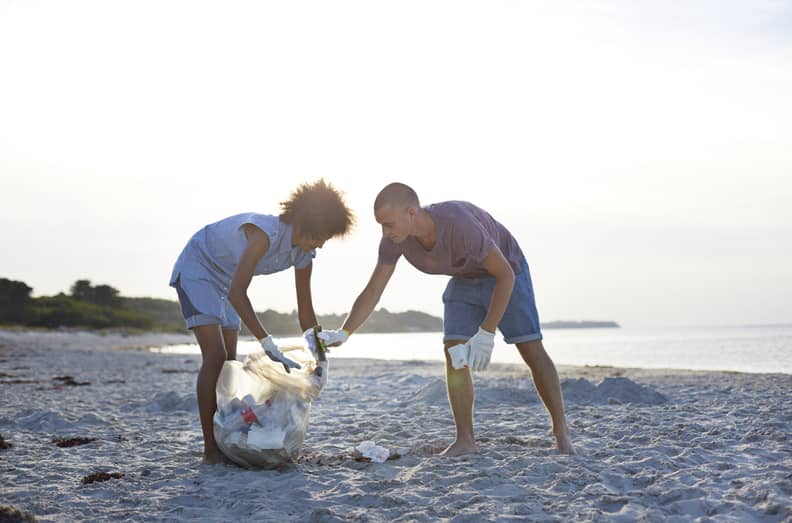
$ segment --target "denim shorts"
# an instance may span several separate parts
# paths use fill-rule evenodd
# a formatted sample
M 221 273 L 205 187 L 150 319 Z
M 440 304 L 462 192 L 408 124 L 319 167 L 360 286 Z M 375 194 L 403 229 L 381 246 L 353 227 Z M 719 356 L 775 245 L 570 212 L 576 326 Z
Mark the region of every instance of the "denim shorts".
M 176 288 L 184 319 L 188 330 L 199 326 L 219 324 L 224 330 L 239 330 L 241 326 L 241 321 L 233 306 L 229 302 L 225 293 L 215 284 L 209 280 L 184 278 L 180 274 L 173 285 Z
M 444 312 L 443 326 L 444 330 L 444 342 L 469 339 L 476 334 L 488 311 L 496 280 L 492 275 L 480 278 L 469 278 L 451 277 L 443 294 Z M 515 281 L 509 303 L 502 319 L 498 326 L 506 343 L 513 344 L 542 339 L 539 319 L 529 270 L 526 260 L 522 258 L 520 273 L 515 275 Z

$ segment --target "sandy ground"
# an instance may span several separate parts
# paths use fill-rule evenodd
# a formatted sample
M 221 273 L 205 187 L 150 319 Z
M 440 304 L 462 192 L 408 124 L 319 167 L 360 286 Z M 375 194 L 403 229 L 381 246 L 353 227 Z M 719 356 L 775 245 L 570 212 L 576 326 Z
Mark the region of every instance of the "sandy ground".
M 200 465 L 202 445 L 194 389 L 200 357 L 151 353 L 139 347 L 190 341 L 181 335 L 120 336 L 83 333 L 0 331 L 0 433 L 11 448 L 0 449 L 0 505 L 12 506 L 42 521 L 100 520 L 163 521 L 524 521 L 792 521 L 792 375 L 641 370 L 598 367 L 560 367 L 570 427 L 578 456 L 555 454 L 548 419 L 525 366 L 497 365 L 477 375 L 476 424 L 481 453 L 456 459 L 436 456 L 454 437 L 441 363 L 331 359 L 330 380 L 321 397 L 314 404 L 302 459 L 282 471 L 245 470 L 231 465 Z M 355 461 L 352 447 L 371 439 L 400 457 L 382 464 Z M 54 438 L 97 438 L 88 444 L 61 448 L 53 443 Z M 82 479 L 97 472 L 118 473 L 123 476 L 83 485 Z

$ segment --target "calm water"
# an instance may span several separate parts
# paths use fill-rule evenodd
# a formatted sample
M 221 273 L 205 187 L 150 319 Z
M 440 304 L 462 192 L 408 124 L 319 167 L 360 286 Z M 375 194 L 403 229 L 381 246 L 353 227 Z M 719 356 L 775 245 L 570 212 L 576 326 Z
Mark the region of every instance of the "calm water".
M 629 367 L 740 371 L 745 372 L 776 372 L 792 374 L 792 325 L 779 326 L 719 327 L 692 327 L 664 329 L 549 329 L 544 332 L 546 349 L 557 364 L 580 365 L 605 365 Z M 332 350 L 332 357 L 345 357 L 408 360 L 442 360 L 442 333 L 396 333 L 392 334 L 356 334 L 343 346 Z M 503 363 L 522 363 L 517 350 L 497 339 L 492 361 Z M 155 349 L 163 352 L 199 353 L 198 345 L 181 345 Z M 240 341 L 238 352 L 242 354 L 260 348 L 256 341 Z M 283 344 L 302 343 L 302 338 L 279 338 Z

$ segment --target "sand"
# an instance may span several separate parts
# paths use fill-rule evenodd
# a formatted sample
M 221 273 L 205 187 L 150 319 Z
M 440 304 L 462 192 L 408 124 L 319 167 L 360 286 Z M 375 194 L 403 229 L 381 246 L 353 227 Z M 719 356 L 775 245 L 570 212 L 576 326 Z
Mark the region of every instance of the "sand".
M 328 386 L 314 404 L 302 459 L 281 471 L 245 470 L 232 465 L 201 465 L 202 444 L 194 390 L 200 357 L 152 353 L 141 348 L 191 340 L 181 335 L 103 336 L 88 333 L 0 331 L 0 435 L 10 447 L 0 449 L 0 503 L 44 521 L 483 521 L 792 521 L 792 375 L 667 371 L 597 367 L 560 367 L 569 423 L 578 455 L 566 456 L 555 453 L 548 420 L 525 366 L 495 364 L 476 376 L 476 427 L 481 453 L 454 459 L 436 455 L 452 441 L 453 426 L 440 363 L 332 359 Z M 395 458 L 381 464 L 356 461 L 354 447 L 367 439 L 389 449 Z

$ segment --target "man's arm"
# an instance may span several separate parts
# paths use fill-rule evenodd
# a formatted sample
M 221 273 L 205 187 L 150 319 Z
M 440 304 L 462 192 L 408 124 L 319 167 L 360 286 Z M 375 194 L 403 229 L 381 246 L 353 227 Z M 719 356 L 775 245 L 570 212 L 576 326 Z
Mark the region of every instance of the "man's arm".
M 312 261 L 305 268 L 299 269 L 295 268 L 295 285 L 297 296 L 298 317 L 302 332 L 318 324 L 312 302 L 311 288 L 310 284 L 311 280 L 312 266 Z
M 487 272 L 495 277 L 496 281 L 487 315 L 481 325 L 481 328 L 491 333 L 494 333 L 504 314 L 508 305 L 515 281 L 515 276 L 513 270 L 498 247 L 494 246 L 489 252 L 482 262 L 482 265 Z
M 261 230 L 255 227 L 247 229 L 248 244 L 241 257 L 231 281 L 228 296 L 230 302 L 246 326 L 257 339 L 267 338 L 268 334 L 256 315 L 247 295 L 247 290 L 251 282 L 257 263 L 269 248 L 269 237 Z
M 378 263 L 367 285 L 354 302 L 353 306 L 344 323 L 342 328 L 350 334 L 358 329 L 365 321 L 374 309 L 389 281 L 395 269 L 395 265 L 386 265 Z
M 503 316 L 508 305 L 513 288 L 515 279 L 513 271 L 500 250 L 496 245 L 489 250 L 481 265 L 495 278 L 495 285 L 486 317 L 480 326 L 477 333 L 463 345 L 449 348 L 454 368 L 458 368 L 466 364 L 475 371 L 485 370 L 489 364 L 494 344 L 495 331 Z M 466 347 L 461 355 L 458 350 L 459 346 Z M 458 363 L 453 362 L 458 358 Z

